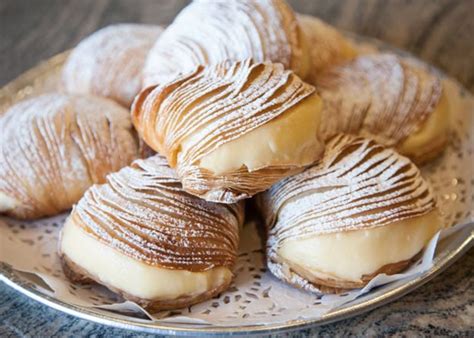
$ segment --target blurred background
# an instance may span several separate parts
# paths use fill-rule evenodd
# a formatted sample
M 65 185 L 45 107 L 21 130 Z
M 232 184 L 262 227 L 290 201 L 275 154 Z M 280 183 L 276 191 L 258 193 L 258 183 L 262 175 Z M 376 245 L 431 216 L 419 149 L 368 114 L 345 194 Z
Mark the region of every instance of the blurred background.
M 339 28 L 380 39 L 407 50 L 454 76 L 474 93 L 474 21 L 472 17 L 474 10 L 474 0 L 287 0 L 297 12 L 318 16 Z M 184 0 L 0 0 L 0 85 L 3 85 L 40 61 L 75 45 L 84 37 L 101 27 L 118 22 L 139 22 L 165 25 L 170 23 L 174 16 L 190 1 Z

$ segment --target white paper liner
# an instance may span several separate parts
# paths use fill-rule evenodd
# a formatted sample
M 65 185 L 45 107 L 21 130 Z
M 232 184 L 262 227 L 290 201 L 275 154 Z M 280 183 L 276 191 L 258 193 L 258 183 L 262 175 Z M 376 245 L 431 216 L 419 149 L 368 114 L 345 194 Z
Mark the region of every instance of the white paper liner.
M 134 303 L 125 301 L 100 285 L 82 285 L 71 283 L 64 277 L 56 252 L 58 234 L 67 214 L 31 222 L 23 222 L 0 217 L 0 261 L 9 264 L 11 268 L 25 273 L 16 273 L 17 276 L 41 292 L 69 304 L 127 314 L 133 321 L 147 320 L 170 323 L 222 326 L 228 325 L 237 326 L 279 323 L 309 318 L 315 319 L 349 302 L 356 301 L 357 297 L 371 291 L 374 287 L 396 282 L 403 283 L 414 279 L 432 267 L 438 255 L 443 255 L 442 249 L 436 251 L 438 236 L 443 237 L 462 230 L 461 226 L 449 228 L 434 237 L 419 260 L 403 273 L 391 276 L 379 275 L 364 288 L 339 295 L 327 295 L 321 298 L 282 283 L 266 271 L 262 245 L 254 221 L 244 226 L 239 257 L 234 272 L 236 277 L 230 289 L 213 299 L 185 309 L 150 314 Z M 432 185 L 439 201 L 442 216 L 446 225 L 466 223 L 474 219 L 474 180 L 472 176 L 474 160 L 474 98 L 454 81 L 443 79 L 452 112 L 452 131 L 448 148 L 440 158 L 422 169 L 423 175 Z M 11 103 L 23 98 L 56 89 L 61 61 L 56 66 L 37 77 L 34 83 L 15 93 L 4 92 L 0 94 L 0 113 Z M 370 50 L 370 46 L 364 45 L 365 50 Z M 39 281 L 35 276 L 39 276 L 44 282 Z

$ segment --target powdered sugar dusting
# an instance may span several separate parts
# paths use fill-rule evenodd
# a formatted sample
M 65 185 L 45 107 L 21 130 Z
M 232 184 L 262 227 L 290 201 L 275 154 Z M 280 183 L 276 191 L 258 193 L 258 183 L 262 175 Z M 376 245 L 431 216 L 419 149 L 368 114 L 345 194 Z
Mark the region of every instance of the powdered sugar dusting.
M 80 42 L 70 55 L 63 69 L 63 81 L 66 91 L 71 93 L 88 94 L 94 94 L 110 98 L 128 107 L 141 88 L 142 78 L 142 71 L 147 54 L 163 29 L 158 26 L 135 24 L 118 24 L 106 27 L 94 33 Z
M 174 79 L 180 73 L 185 73 L 191 71 L 198 65 L 206 65 L 219 63 L 226 60 L 239 61 L 251 58 L 258 62 L 269 61 L 278 62 L 300 74 L 303 60 L 301 42 L 298 35 L 298 25 L 295 17 L 290 7 L 283 0 L 241 0 L 237 1 L 217 0 L 201 0 L 193 2 L 178 15 L 173 22 L 159 38 L 149 53 L 144 70 L 144 82 L 145 86 L 161 84 Z
M 0 138 L 0 192 L 16 201 L 14 206 L 0 206 L 7 214 L 22 218 L 32 218 L 55 214 L 71 207 L 73 203 L 77 202 L 88 187 L 94 183 L 103 182 L 106 174 L 118 170 L 138 157 L 138 146 L 127 110 L 109 100 L 93 97 L 72 96 L 59 94 L 46 94 L 14 104 L 0 120 L 2 131 Z
M 391 146 L 400 144 L 410 135 L 417 131 L 434 110 L 441 97 L 442 87 L 439 78 L 425 70 L 408 63 L 398 56 L 391 54 L 374 54 L 358 57 L 353 61 L 332 68 L 317 78 L 317 86 L 325 104 L 323 111 L 321 131 L 323 138 L 327 139 L 341 132 L 360 134 L 364 136 L 373 138 L 382 144 Z
M 239 239 L 239 229 L 243 221 L 243 204 L 228 205 L 208 203 L 184 192 L 174 170 L 168 167 L 166 159 L 157 155 L 144 160 L 137 160 L 130 166 L 108 176 L 106 185 L 96 185 L 89 189 L 74 209 L 70 217 L 89 234 L 128 256 L 152 265 L 175 269 L 184 269 L 190 271 L 203 271 L 222 266 L 231 267 L 235 263 Z
M 254 325 L 267 328 L 282 327 L 291 322 L 317 322 L 326 314 L 335 308 L 348 310 L 354 303 L 345 304 L 357 298 L 357 309 L 374 303 L 380 295 L 393 292 L 406 283 L 425 278 L 424 272 L 432 267 L 436 269 L 443 268 L 441 264 L 471 232 L 458 233 L 445 239 L 438 247 L 433 261 L 427 261 L 425 267 L 419 271 L 420 266 L 415 262 L 407 273 L 390 276 L 390 283 L 371 290 L 367 288 L 355 290 L 344 294 L 319 296 L 298 289 L 281 282 L 266 270 L 264 250 L 261 246 L 254 223 L 250 222 L 243 227 L 239 257 L 233 271 L 236 277 L 229 289 L 214 298 L 188 308 L 155 314 L 149 325 L 165 325 L 170 328 L 202 329 L 204 323 L 215 329 L 231 330 L 237 326 Z M 48 296 L 50 301 L 61 301 L 63 305 L 75 305 L 94 313 L 102 318 L 116 318 L 133 326 L 143 324 L 143 312 L 137 315 L 130 311 L 130 302 L 123 303 L 120 297 L 97 285 L 83 285 L 71 282 L 64 277 L 56 254 L 59 229 L 68 215 L 63 214 L 56 217 L 24 222 L 5 217 L 0 220 L 0 234 L 2 246 L 0 261 L 3 277 L 29 290 L 33 290 L 42 297 Z M 429 182 L 440 201 L 439 206 L 444 224 L 451 225 L 473 221 L 474 213 L 474 183 L 471 170 L 474 156 L 474 101 L 470 93 L 450 79 L 442 81 L 451 106 L 450 123 L 451 127 L 450 141 L 445 152 L 435 161 L 421 168 L 422 174 Z M 0 111 L 18 100 L 54 90 L 57 86 L 64 55 L 60 55 L 35 69 L 20 80 L 0 90 Z M 35 276 L 40 276 L 53 289 L 54 293 L 40 284 Z M 28 271 L 33 274 L 25 274 L 17 271 Z

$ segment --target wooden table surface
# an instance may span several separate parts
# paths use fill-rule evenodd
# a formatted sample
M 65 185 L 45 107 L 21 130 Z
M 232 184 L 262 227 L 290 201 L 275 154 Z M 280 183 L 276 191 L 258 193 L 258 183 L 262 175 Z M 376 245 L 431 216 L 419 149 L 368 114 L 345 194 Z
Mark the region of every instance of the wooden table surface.
M 306 0 L 289 0 L 290 4 L 301 13 L 316 15 L 340 28 L 381 39 L 406 50 L 435 65 L 456 78 L 473 92 L 474 88 L 474 21 L 472 17 L 474 10 L 474 0 Z M 168 24 L 176 14 L 189 1 L 182 0 L 0 0 L 0 87 L 40 61 L 75 45 L 84 37 L 101 27 L 118 22 L 140 22 L 156 24 Z M 474 249 L 458 262 L 431 282 L 399 300 L 383 307 L 349 320 L 301 332 L 305 334 L 338 335 L 383 335 L 387 334 L 410 335 L 474 335 Z M 131 331 L 110 328 L 78 319 L 49 308 L 29 299 L 0 282 L 0 336 L 35 336 L 134 335 Z

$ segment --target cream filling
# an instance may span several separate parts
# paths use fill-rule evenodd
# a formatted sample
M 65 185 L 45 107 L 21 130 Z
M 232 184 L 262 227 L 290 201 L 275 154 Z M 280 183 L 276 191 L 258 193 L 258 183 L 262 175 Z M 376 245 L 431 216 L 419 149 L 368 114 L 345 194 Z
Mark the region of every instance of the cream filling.
M 227 267 L 218 267 L 205 272 L 193 272 L 182 270 L 173 270 L 149 265 L 131 258 L 119 252 L 88 235 L 78 226 L 69 220 L 65 225 L 62 231 L 60 249 L 68 258 L 85 270 L 98 281 L 127 293 L 138 298 L 154 300 L 172 300 L 184 296 L 190 296 L 199 295 L 230 281 L 232 273 Z
M 442 227 L 436 210 L 423 216 L 396 222 L 386 226 L 365 230 L 358 230 L 315 236 L 305 239 L 298 239 L 285 241 L 277 253 L 289 266 L 296 265 L 299 272 L 303 270 L 308 271 L 308 276 L 302 276 L 311 281 L 312 276 L 322 279 L 331 278 L 347 281 L 359 281 L 365 275 L 371 275 L 385 265 L 410 259 L 420 252 L 438 230 Z
M 14 209 L 21 205 L 21 203 L 17 200 L 7 195 L 0 191 L 0 213 L 6 212 Z
M 398 148 L 399 152 L 408 156 L 415 154 L 423 154 L 426 150 L 431 148 L 432 143 L 439 143 L 435 140 L 442 142 L 446 138 L 449 127 L 449 104 L 446 95 L 443 93 L 436 108 L 419 130 L 408 137 Z
M 221 146 L 200 160 L 199 166 L 218 174 L 234 171 L 244 166 L 251 172 L 265 167 L 290 165 L 301 166 L 308 165 L 314 162 L 323 150 L 323 146 L 318 137 L 317 133 L 320 123 L 322 101 L 316 93 L 312 95 L 274 120 L 269 122 L 245 135 Z M 183 150 L 190 148 L 187 143 L 183 141 Z

